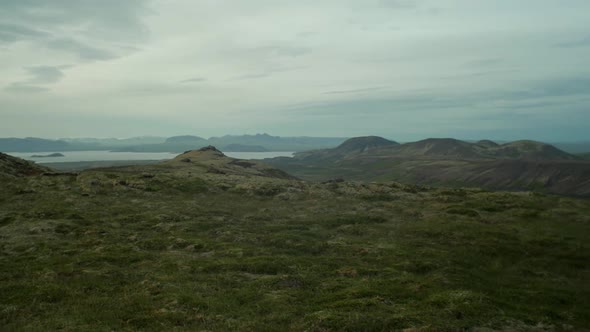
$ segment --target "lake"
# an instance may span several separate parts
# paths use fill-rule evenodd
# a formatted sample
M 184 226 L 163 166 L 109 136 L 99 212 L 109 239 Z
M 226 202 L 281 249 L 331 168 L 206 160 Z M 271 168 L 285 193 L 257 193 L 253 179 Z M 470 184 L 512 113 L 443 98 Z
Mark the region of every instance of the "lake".
M 122 152 L 100 151 L 54 151 L 50 152 L 10 152 L 6 154 L 24 159 L 41 163 L 52 163 L 98 161 L 117 161 L 140 160 L 165 160 L 175 158 L 179 153 L 174 153 L 160 152 L 156 153 L 136 152 Z M 294 152 L 224 152 L 224 154 L 230 157 L 240 159 L 261 159 L 279 157 L 292 157 Z M 51 157 L 33 158 L 32 155 L 48 155 L 54 153 L 61 153 L 65 157 Z

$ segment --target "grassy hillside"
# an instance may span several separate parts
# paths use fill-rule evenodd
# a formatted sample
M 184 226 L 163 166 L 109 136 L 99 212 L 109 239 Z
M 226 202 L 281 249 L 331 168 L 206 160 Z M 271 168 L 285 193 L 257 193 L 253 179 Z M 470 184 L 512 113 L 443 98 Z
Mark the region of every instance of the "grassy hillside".
M 495 330 L 579 330 L 590 326 L 590 247 L 590 201 L 526 193 L 495 193 L 473 189 L 432 189 L 389 182 L 366 184 L 348 182 L 310 183 L 288 179 L 262 165 L 225 158 L 213 151 L 193 152 L 163 164 L 91 170 L 74 175 L 15 178 L 3 183 L 0 200 L 0 325 L 7 330 L 72 330 L 302 331 L 386 331 L 412 328 L 416 331 L 455 330 L 480 327 Z

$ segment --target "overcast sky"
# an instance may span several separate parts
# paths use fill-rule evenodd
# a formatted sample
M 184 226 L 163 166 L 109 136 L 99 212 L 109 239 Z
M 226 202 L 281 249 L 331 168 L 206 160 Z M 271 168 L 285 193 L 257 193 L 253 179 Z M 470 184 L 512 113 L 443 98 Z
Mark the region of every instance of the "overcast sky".
M 590 0 L 569 0 L 219 0 L 1 0 L 0 5 L 0 137 L 119 137 L 190 134 L 205 136 L 266 132 L 283 136 L 356 136 L 374 134 L 402 141 L 433 137 L 512 139 L 526 138 L 549 141 L 590 140 Z

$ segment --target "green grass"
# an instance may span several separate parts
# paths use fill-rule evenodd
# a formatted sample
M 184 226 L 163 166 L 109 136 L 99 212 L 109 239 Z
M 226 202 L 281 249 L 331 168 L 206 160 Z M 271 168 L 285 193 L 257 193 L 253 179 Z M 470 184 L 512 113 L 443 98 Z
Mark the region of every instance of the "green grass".
M 482 327 L 501 329 L 517 326 L 532 327 L 540 323 L 558 330 L 570 328 L 575 330 L 590 327 L 590 249 L 590 201 L 535 194 L 499 193 L 462 189 L 428 189 L 397 184 L 307 184 L 296 182 L 249 179 L 237 181 L 221 177 L 183 179 L 163 172 L 148 179 L 133 173 L 96 171 L 76 177 L 30 178 L 7 182 L 0 192 L 0 325 L 5 330 L 128 331 L 134 330 L 283 331 L 388 331 L 415 327 L 443 331 Z

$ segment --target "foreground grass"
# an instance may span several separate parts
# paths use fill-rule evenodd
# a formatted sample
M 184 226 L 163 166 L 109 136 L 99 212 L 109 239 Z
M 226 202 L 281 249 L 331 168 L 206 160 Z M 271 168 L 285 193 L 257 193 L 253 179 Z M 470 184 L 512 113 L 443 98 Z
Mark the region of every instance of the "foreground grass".
M 324 185 L 285 181 L 263 181 L 192 177 L 181 179 L 164 174 L 148 175 L 96 171 L 77 176 L 8 180 L 0 191 L 0 326 L 7 330 L 81 330 L 88 331 L 143 330 L 275 331 L 288 330 L 329 331 L 385 331 L 409 328 L 446 331 L 480 327 L 499 329 L 578 330 L 590 326 L 590 248 L 590 202 L 559 197 L 528 194 L 492 193 L 479 190 L 438 190 L 394 184 L 371 184 L 333 183 Z

